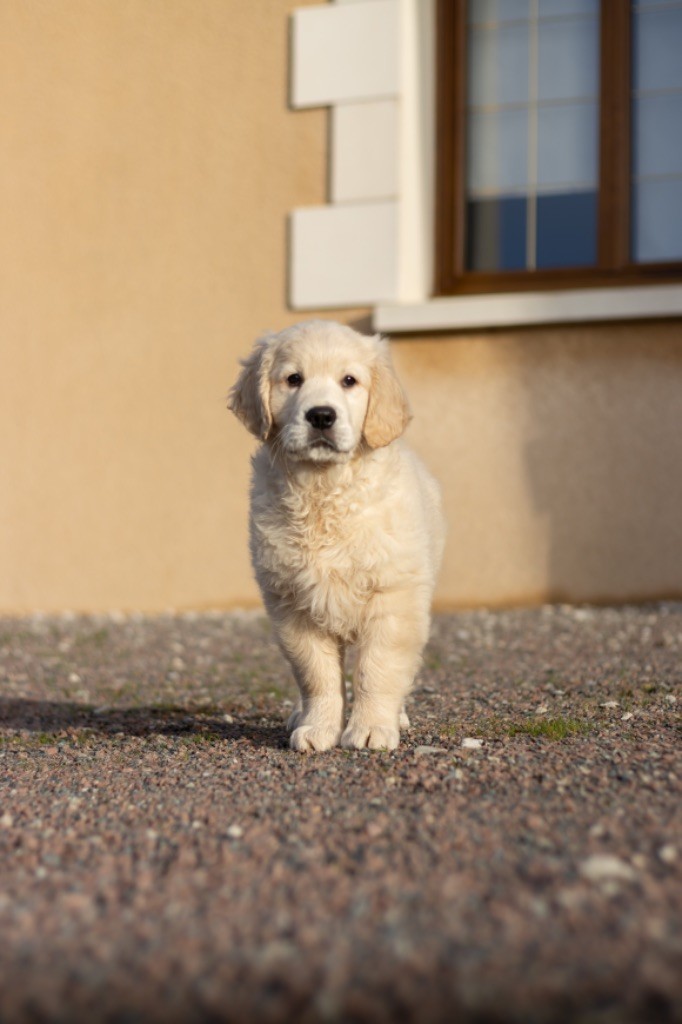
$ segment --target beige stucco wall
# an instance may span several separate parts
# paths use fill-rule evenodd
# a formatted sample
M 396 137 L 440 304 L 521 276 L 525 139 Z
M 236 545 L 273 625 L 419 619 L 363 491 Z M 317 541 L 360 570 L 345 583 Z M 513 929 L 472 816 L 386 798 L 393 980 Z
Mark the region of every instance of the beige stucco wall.
M 325 201 L 326 119 L 323 111 L 291 112 L 286 107 L 288 3 L 281 0 L 131 0 L 124 4 L 89 0 L 4 0 L 0 16 L 0 611 L 231 607 L 258 602 L 246 555 L 246 496 L 250 439 L 223 406 L 238 360 L 257 333 L 298 319 L 286 306 L 286 222 L 291 208 Z M 443 483 L 452 530 L 438 599 L 442 605 L 496 604 L 558 597 L 582 600 L 682 594 L 682 344 L 676 323 L 399 340 L 394 357 L 408 384 L 416 417 L 410 435 Z M 355 323 L 364 311 L 345 311 L 336 315 Z
M 290 114 L 286 106 L 289 2 L 279 0 L 133 0 L 123 3 L 98 0 L 5 0 L 0 6 L 0 466 L 0 610 L 198 607 L 255 601 L 245 549 L 245 505 L 249 444 L 224 408 L 238 357 L 262 330 L 296 319 L 286 308 L 286 222 L 292 206 L 324 201 L 326 121 L 323 111 Z
M 600 601 L 682 596 L 682 332 L 679 324 L 645 322 L 634 324 L 544 329 L 451 339 L 424 339 L 397 346 L 396 360 L 410 386 L 417 417 L 411 430 L 416 445 L 426 454 L 436 445 L 432 460 L 445 489 L 450 526 L 441 601 L 446 604 L 516 604 L 543 600 Z

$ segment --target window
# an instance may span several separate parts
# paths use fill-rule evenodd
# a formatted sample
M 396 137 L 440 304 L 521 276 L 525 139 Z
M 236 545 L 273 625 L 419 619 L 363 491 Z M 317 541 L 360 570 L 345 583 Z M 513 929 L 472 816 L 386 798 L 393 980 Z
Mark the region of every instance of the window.
M 510 290 L 678 281 L 682 274 L 682 0 L 451 0 L 439 0 L 438 75 L 437 290 L 441 295 Z

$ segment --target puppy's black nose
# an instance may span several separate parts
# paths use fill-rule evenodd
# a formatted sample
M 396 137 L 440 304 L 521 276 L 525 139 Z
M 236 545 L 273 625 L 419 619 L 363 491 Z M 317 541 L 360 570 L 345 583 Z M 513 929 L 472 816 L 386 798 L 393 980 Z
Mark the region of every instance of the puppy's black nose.
M 305 415 L 306 420 L 315 428 L 321 430 L 326 430 L 332 427 L 336 419 L 336 412 L 332 407 L 326 406 L 317 406 L 309 409 Z

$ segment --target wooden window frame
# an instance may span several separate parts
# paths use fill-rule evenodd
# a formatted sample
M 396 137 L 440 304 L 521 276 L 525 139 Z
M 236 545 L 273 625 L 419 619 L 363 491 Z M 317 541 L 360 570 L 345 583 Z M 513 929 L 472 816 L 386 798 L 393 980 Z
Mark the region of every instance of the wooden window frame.
M 435 294 L 440 295 L 475 294 L 479 293 L 680 282 L 682 278 L 682 262 L 636 264 L 630 260 L 631 24 L 631 0 L 600 0 L 600 82 L 598 211 L 597 220 L 598 246 L 596 266 L 588 268 L 486 272 L 468 271 L 464 267 L 465 243 L 465 147 L 467 67 L 466 0 L 437 0 L 437 88 L 436 225 Z

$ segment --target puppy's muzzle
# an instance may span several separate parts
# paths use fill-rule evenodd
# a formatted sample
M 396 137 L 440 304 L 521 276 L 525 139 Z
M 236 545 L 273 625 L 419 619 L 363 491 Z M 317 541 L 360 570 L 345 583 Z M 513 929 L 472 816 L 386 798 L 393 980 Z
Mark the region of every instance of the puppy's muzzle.
M 337 417 L 336 411 L 331 406 L 313 406 L 305 413 L 305 419 L 310 423 L 312 427 L 318 430 L 323 431 L 331 429 L 335 422 Z

